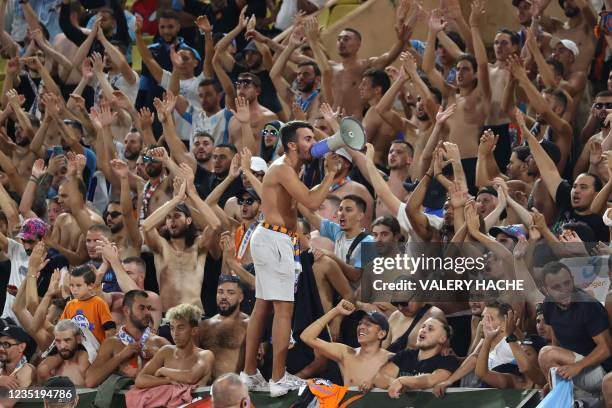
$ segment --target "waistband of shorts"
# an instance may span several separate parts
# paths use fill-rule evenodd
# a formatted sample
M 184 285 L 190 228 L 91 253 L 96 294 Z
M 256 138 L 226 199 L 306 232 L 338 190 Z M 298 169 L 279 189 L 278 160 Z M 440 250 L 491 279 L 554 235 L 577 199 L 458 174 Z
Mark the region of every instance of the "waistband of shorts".
M 267 229 L 287 235 L 292 238 L 296 238 L 298 237 L 296 232 L 288 230 L 286 227 L 273 224 L 266 223 L 261 221 L 259 225 L 266 229 Z

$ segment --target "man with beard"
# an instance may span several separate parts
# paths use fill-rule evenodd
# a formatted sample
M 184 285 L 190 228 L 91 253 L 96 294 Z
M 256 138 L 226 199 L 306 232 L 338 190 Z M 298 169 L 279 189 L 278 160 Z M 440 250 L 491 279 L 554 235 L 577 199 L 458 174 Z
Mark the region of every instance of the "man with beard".
M 124 317 L 124 325 L 120 327 L 116 336 L 106 338 L 102 344 L 95 359 L 92 364 L 87 370 L 85 378 L 85 386 L 91 388 L 97 387 L 109 377 L 112 373 L 116 372 L 123 376 L 135 378 L 138 373 L 160 348 L 170 343 L 165 338 L 155 335 L 150 328 L 152 326 L 151 303 L 147 292 L 140 290 L 131 290 L 124 294 L 122 305 L 122 313 Z
M 355 306 L 347 300 L 341 300 L 336 307 L 314 322 L 303 331 L 300 337 L 311 348 L 338 363 L 343 379 L 343 385 L 347 387 L 355 386 L 361 387 L 372 382 L 378 370 L 386 364 L 392 354 L 381 347 L 382 342 L 389 333 L 389 325 L 385 316 L 379 312 L 373 312 L 357 311 L 356 319 L 358 320 L 357 333 L 359 348 L 353 348 L 344 344 L 327 342 L 318 337 L 328 323 L 338 315 L 346 317 L 356 312 Z
M 282 107 L 278 99 L 274 85 L 270 77 L 269 70 L 271 66 L 267 65 L 258 47 L 268 47 L 264 44 L 258 43 L 254 41 L 250 41 L 242 51 L 244 56 L 244 65 L 238 64 L 231 56 L 229 77 L 221 64 L 221 56 L 227 54 L 226 50 L 234 40 L 247 26 L 248 19 L 245 15 L 247 7 L 244 7 L 241 12 L 237 26 L 218 41 L 215 47 L 215 53 L 213 57 L 213 68 L 226 93 L 226 100 L 231 108 L 236 109 L 233 105 L 233 87 L 229 93 L 226 87 L 231 84 L 231 80 L 240 81 L 241 74 L 250 73 L 257 78 L 259 85 L 259 93 L 254 97 L 255 101 L 261 102 L 261 108 L 273 115 L 276 120 L 276 114 L 282 113 Z M 257 128 L 257 132 L 261 129 L 266 120 Z M 248 100 L 252 104 L 253 100 Z
M 127 50 L 128 44 L 117 40 L 109 41 L 102 29 L 97 29 L 97 38 L 104 47 L 104 63 L 103 72 L 99 74 L 96 71 L 94 62 L 94 73 L 98 79 L 98 82 L 101 89 L 96 89 L 98 94 L 103 94 L 107 98 L 111 97 L 109 93 L 114 89 L 121 91 L 126 95 L 130 103 L 133 105 L 137 96 L 139 81 L 139 76 L 128 63 L 125 57 Z
M 21 327 L 9 325 L 3 328 L 0 332 L 0 387 L 8 389 L 25 389 L 33 385 L 36 368 L 29 364 L 26 356 L 26 352 L 35 342 Z
M 141 222 L 170 199 L 172 195 L 172 178 L 166 175 L 165 168 L 169 157 L 164 147 L 153 146 L 149 146 L 143 158 L 146 173 L 149 178 L 143 189 L 142 204 L 141 208 L 140 221 Z
M 144 220 L 143 226 L 145 241 L 154 254 L 154 258 L 162 303 L 164 312 L 180 303 L 188 303 L 202 308 L 200 293 L 204 276 L 204 269 L 209 248 L 213 245 L 213 240 L 220 226 L 220 222 L 213 210 L 200 198 L 193 183 L 193 179 L 187 180 L 175 179 L 174 196 Z M 192 218 L 192 213 L 188 206 L 184 203 L 188 198 L 200 215 L 199 220 L 209 224 L 199 226 L 205 229 L 202 234 L 198 234 Z M 161 234 L 157 231 L 157 227 L 164 222 L 166 230 Z M 191 176 L 188 167 L 184 172 L 186 176 Z
M 82 344 L 82 337 L 81 330 L 76 323 L 71 320 L 61 320 L 55 327 L 54 331 L 55 337 L 54 343 L 57 354 L 54 354 L 44 359 L 37 368 L 37 376 L 39 383 L 44 383 L 49 377 L 61 375 L 68 377 L 77 387 L 81 386 L 85 386 L 85 378 L 86 372 L 90 365 L 87 352 Z
M 595 53 L 596 43 L 597 42 L 593 31 L 598 21 L 597 17 L 588 1 L 584 0 L 559 0 L 559 4 L 564 11 L 565 15 L 569 20 L 565 22 L 543 15 L 544 11 L 549 5 L 552 0 L 532 0 L 532 13 L 534 17 L 540 17 L 539 23 L 545 31 L 558 38 L 569 39 L 575 43 L 580 52 L 574 64 L 574 69 L 578 72 L 588 72 Z
M 112 231 L 108 226 L 101 224 L 94 224 L 85 232 L 85 244 L 87 255 L 86 263 L 92 264 L 95 268 L 99 268 L 103 262 L 102 253 L 100 249 L 101 244 L 104 243 L 110 242 L 112 235 Z M 107 293 L 120 291 L 120 288 L 113 270 L 109 268 L 106 268 L 101 283 L 103 291 Z
M 383 345 L 384 348 L 395 353 L 400 352 L 405 349 L 413 349 L 418 348 L 418 343 L 419 331 L 414 328 L 422 327 L 426 320 L 433 318 L 444 322 L 446 321 L 444 312 L 439 308 L 425 302 L 418 301 L 414 295 L 407 301 L 393 301 L 392 305 L 398 309 L 389 316 L 390 333 Z
M 218 314 L 201 322 L 199 326 L 198 346 L 203 349 L 213 351 L 215 358 L 215 362 L 212 372 L 212 377 L 217 378 L 223 374 L 232 372 L 239 373 L 244 364 L 244 347 L 249 316 L 240 312 L 240 305 L 243 299 L 243 294 L 239 278 L 231 275 L 222 274 L 219 278 L 216 297 Z
M 199 105 L 193 105 L 185 98 L 179 95 L 177 99 L 176 110 L 186 121 L 191 123 L 194 138 L 200 134 L 209 134 L 213 137 L 214 144 L 221 144 L 226 137 L 227 123 L 231 114 L 228 108 L 221 109 L 221 100 L 223 95 L 221 86 L 216 80 L 210 79 L 203 79 L 198 86 L 198 91 Z M 193 139 L 191 143 L 192 150 L 194 150 Z
M 140 395 L 146 391 L 152 391 L 156 386 L 175 383 L 199 386 L 206 385 L 210 380 L 214 364 L 215 356 L 211 351 L 198 348 L 195 344 L 198 333 L 198 325 L 202 310 L 190 304 L 180 304 L 168 310 L 167 317 L 170 322 L 170 329 L 175 345 L 167 345 L 161 348 L 137 376 L 135 386 L 126 396 L 126 405 L 130 406 L 131 397 L 140 401 Z
M 270 77 L 274 85 L 279 96 L 286 106 L 290 108 L 293 103 L 297 103 L 304 114 L 306 119 L 310 121 L 319 115 L 319 108 L 322 96 L 319 89 L 321 78 L 321 72 L 319 67 L 315 62 L 309 61 L 303 61 L 298 63 L 295 81 L 296 87 L 295 91 L 292 86 L 282 75 L 293 52 L 301 45 L 302 39 L 298 37 L 299 33 L 296 29 L 291 35 L 288 45 L 284 49 L 276 60 L 270 72 Z
M 128 165 L 129 171 L 134 171 L 136 167 L 136 163 L 141 151 L 142 151 L 144 144 L 142 135 L 137 129 L 133 128 L 127 134 L 124 139 L 124 158 Z
M 448 118 L 447 124 L 441 131 L 441 135 L 446 140 L 459 146 L 461 162 L 467 181 L 468 186 L 472 194 L 476 192 L 475 181 L 475 172 L 480 133 L 490 112 L 492 92 L 489 77 L 489 69 L 486 51 L 481 35 L 479 27 L 481 17 L 485 13 L 484 2 L 479 0 L 473 3 L 469 21 L 473 40 L 474 55 L 464 54 L 460 57 L 456 65 L 457 69 L 456 86 L 447 83 L 435 66 L 433 49 L 425 52 L 423 67 L 426 74 L 432 85 L 440 90 L 446 98 L 449 106 L 456 105 L 456 112 Z M 428 33 L 427 48 L 433 48 L 437 32 L 442 30 L 443 24 L 440 18 L 432 14 Z
M 229 177 L 230 169 L 235 156 L 238 152 L 235 146 L 231 144 L 222 144 L 214 147 L 212 155 L 212 172 L 202 167 L 198 166 L 195 172 L 195 177 L 198 193 L 203 199 L 207 199 L 214 190 Z M 236 177 L 231 182 L 218 199 L 218 203 L 221 208 L 224 208 L 228 200 L 244 188 L 241 177 Z
M 338 167 L 338 162 L 333 159 L 326 161 L 326 174 L 321 184 L 309 191 L 297 176 L 304 162 L 312 160 L 310 150 L 315 142 L 314 134 L 311 124 L 295 121 L 284 126 L 281 130 L 281 139 L 285 153 L 270 166 L 264 177 L 261 196 L 264 219 L 253 234 L 251 241 L 251 254 L 253 258 L 256 274 L 256 303 L 248 325 L 245 358 L 245 367 L 240 376 L 250 389 L 269 389 L 271 396 L 275 397 L 286 394 L 291 389 L 297 388 L 302 384 L 287 374 L 285 365 L 291 329 L 296 274 L 301 268 L 295 258 L 297 239 L 295 232 L 297 225 L 297 213 L 295 203 L 302 204 L 312 211 L 317 210 L 328 194 Z M 272 375 L 269 386 L 257 368 L 257 353 L 267 319 L 273 311 L 274 315 L 272 338 L 274 353 Z
M 215 141 L 214 137 L 210 134 L 203 131 L 195 134 L 192 140 L 192 152 L 197 164 L 197 165 L 210 172 L 212 172 L 213 168 L 213 162 L 212 158 L 215 145 Z
M 12 310 L 12 306 L 14 302 L 17 290 L 28 277 L 28 268 L 29 260 L 34 248 L 43 238 L 46 235 L 48 226 L 45 222 L 38 218 L 32 218 L 25 221 L 20 232 L 17 236 L 21 241 L 21 243 L 7 237 L 0 231 L 0 250 L 10 259 L 11 263 L 10 275 L 8 280 L 7 293 L 3 311 L 2 318 L 10 318 L 17 322 L 19 321 Z
M 379 388 L 388 389 L 388 393 L 391 398 L 398 398 L 406 390 L 422 390 L 429 389 L 448 379 L 453 372 L 460 366 L 456 356 L 443 356 L 441 352 L 448 348 L 452 334 L 451 328 L 445 321 L 435 317 L 430 317 L 421 325 L 416 342 L 416 349 L 403 350 L 395 355 L 378 371 L 371 384 Z
M 609 228 L 602 221 L 603 207 L 600 214 L 595 214 L 591 209 L 591 204 L 602 187 L 602 182 L 598 177 L 590 173 L 582 173 L 577 176 L 572 184 L 562 178 L 554 163 L 535 137 L 526 126 L 523 115 L 517 110 L 517 115 L 519 127 L 527 141 L 532 155 L 540 173 L 541 178 L 546 188 L 556 204 L 558 210 L 559 218 L 562 222 L 574 222 L 583 221 L 592 228 L 598 241 L 610 242 Z

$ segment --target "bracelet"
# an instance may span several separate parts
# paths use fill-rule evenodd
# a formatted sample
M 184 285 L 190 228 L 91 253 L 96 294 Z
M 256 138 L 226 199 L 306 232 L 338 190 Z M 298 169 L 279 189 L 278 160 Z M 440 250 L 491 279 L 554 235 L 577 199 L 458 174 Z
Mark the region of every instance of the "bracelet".
M 31 181 L 35 183 L 38 183 L 38 178 L 37 178 L 33 176 L 32 176 L 28 179 Z

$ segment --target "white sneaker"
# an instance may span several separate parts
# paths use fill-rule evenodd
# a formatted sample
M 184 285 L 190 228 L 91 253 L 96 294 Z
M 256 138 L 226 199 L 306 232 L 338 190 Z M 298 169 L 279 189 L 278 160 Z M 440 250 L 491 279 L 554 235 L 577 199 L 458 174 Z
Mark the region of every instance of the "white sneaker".
M 249 391 L 269 391 L 269 387 L 267 382 L 261 374 L 259 370 L 257 370 L 256 374 L 252 375 L 247 374 L 243 370 L 240 374 L 240 378 L 243 383 L 248 387 Z
M 305 382 L 299 378 L 286 372 L 285 371 L 285 375 L 277 382 L 270 380 L 269 384 L 270 396 L 273 397 L 278 397 L 287 394 L 289 390 L 299 389 Z

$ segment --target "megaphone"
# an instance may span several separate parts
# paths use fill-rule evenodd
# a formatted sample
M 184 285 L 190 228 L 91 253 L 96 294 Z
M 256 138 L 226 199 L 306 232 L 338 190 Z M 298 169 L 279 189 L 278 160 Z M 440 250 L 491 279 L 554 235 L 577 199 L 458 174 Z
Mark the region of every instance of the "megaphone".
M 328 138 L 322 140 L 313 145 L 310 151 L 312 157 L 319 158 L 331 151 L 335 151 L 341 148 L 346 147 L 355 150 L 361 150 L 364 146 L 366 142 L 366 137 L 365 132 L 359 120 L 352 117 L 346 117 L 341 120 L 339 132 Z

